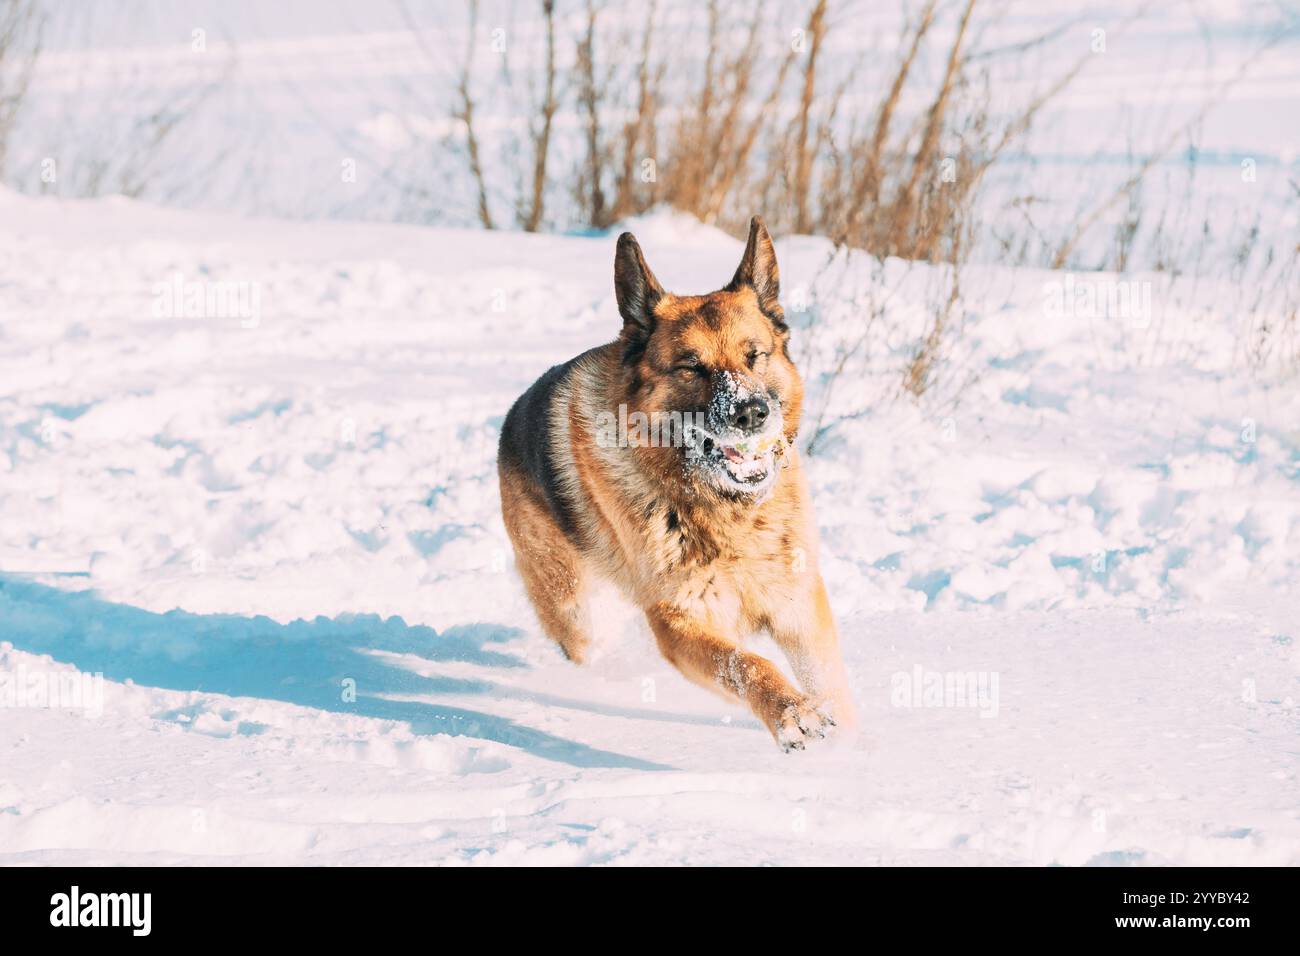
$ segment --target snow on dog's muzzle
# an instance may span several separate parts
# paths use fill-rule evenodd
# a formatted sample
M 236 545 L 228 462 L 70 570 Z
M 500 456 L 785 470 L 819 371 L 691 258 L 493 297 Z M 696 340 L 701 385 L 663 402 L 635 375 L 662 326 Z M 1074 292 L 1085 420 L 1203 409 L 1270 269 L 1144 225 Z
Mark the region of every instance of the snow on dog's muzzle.
M 763 397 L 761 418 L 736 413 L 736 409 L 756 399 L 751 394 L 740 397 L 733 393 L 720 402 L 716 395 L 707 415 L 708 425 L 691 422 L 685 430 L 688 462 L 712 483 L 725 490 L 752 493 L 765 491 L 774 480 L 778 460 L 786 449 L 780 405 L 773 398 Z M 755 407 L 752 403 L 749 407 L 751 414 Z
M 778 459 L 785 451 L 785 439 L 779 430 L 759 435 L 731 435 L 715 432 L 698 425 L 692 425 L 687 430 L 687 460 L 704 473 L 716 484 L 725 489 L 750 492 L 764 490 L 775 475 Z

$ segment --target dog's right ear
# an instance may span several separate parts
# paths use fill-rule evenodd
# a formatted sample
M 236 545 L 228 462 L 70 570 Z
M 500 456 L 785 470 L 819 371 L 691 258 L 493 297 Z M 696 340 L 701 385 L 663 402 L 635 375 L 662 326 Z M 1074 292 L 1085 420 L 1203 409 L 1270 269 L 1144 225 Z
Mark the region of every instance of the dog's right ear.
M 646 263 L 641 250 L 634 236 L 630 232 L 621 234 L 618 240 L 615 260 L 614 279 L 617 304 L 622 317 L 624 334 L 630 343 L 639 342 L 644 343 L 654 329 L 654 308 L 664 291 Z

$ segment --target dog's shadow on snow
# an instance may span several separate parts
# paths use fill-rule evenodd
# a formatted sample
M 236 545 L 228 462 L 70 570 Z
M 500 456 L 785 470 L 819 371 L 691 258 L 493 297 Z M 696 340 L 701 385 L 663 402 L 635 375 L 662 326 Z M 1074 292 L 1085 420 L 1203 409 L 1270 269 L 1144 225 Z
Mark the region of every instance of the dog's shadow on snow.
M 174 611 L 159 613 L 103 600 L 90 591 L 64 591 L 23 579 L 0 576 L 0 638 L 27 652 L 45 654 L 89 673 L 102 673 L 107 679 L 176 690 L 271 699 L 318 709 L 407 722 L 416 733 L 465 736 L 501 742 L 543 758 L 575 766 L 667 770 L 672 767 L 574 742 L 489 713 L 398 698 L 439 693 L 505 695 L 490 681 L 421 675 L 397 665 L 389 655 L 412 655 L 439 662 L 456 661 L 498 668 L 524 666 L 519 659 L 492 647 L 518 635 L 515 628 L 490 623 L 453 628 L 439 634 L 431 628 L 375 615 L 345 615 L 281 624 L 266 617 Z

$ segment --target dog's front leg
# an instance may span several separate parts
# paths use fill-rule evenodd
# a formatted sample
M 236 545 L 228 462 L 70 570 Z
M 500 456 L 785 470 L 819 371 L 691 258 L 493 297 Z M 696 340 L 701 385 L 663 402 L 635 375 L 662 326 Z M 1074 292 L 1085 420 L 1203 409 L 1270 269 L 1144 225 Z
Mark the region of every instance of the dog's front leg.
M 736 641 L 720 634 L 717 628 L 666 601 L 647 610 L 649 622 L 664 657 L 689 679 L 708 688 L 739 697 L 768 728 L 783 750 L 803 749 L 807 740 L 823 738 L 834 721 L 818 701 L 794 688 L 771 661 L 741 648 Z
M 837 631 L 826 590 L 820 575 L 812 570 L 806 589 L 797 599 L 784 605 L 769 618 L 769 626 L 773 638 L 785 653 L 795 674 L 803 688 L 814 698 L 828 702 L 831 714 L 839 727 L 836 735 L 843 736 L 856 730 L 857 720 L 847 675 L 842 658 Z

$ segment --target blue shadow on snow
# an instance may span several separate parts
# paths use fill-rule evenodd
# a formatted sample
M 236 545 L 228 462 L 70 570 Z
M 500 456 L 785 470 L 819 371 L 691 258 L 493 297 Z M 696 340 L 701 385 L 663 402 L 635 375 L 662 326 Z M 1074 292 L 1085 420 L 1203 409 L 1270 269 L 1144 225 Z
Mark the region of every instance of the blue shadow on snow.
M 168 689 L 270 699 L 323 710 L 408 722 L 416 733 L 475 737 L 513 746 L 539 757 L 575 766 L 665 770 L 670 767 L 561 738 L 488 713 L 418 701 L 391 700 L 386 697 L 444 693 L 500 695 L 492 682 L 419 675 L 386 662 L 383 652 L 502 668 L 523 667 L 522 660 L 491 647 L 514 637 L 518 630 L 501 625 L 481 624 L 451 628 L 440 634 L 428 627 L 407 625 L 401 618 L 351 614 L 281 624 L 264 616 L 249 617 L 235 614 L 196 614 L 179 610 L 159 613 L 103 600 L 90 591 L 69 592 L 17 578 L 0 576 L 0 638 L 27 652 L 44 654 L 90 673 L 102 672 L 106 678 Z M 356 680 L 356 702 L 343 702 L 343 680 Z

